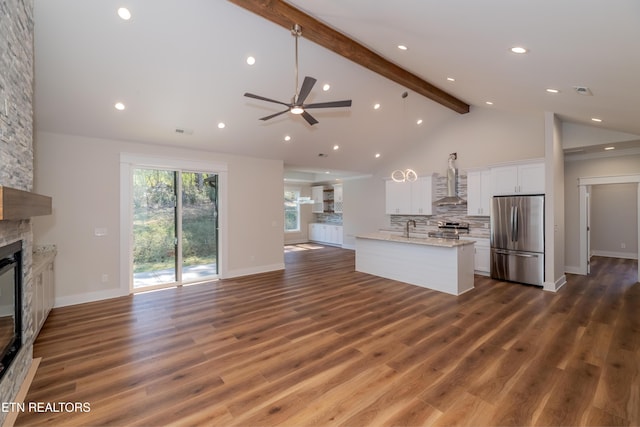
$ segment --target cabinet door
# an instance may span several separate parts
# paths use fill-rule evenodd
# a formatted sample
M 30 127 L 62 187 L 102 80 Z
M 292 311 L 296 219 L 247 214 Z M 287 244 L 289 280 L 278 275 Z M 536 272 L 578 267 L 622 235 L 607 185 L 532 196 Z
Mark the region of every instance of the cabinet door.
M 497 195 L 512 194 L 517 193 L 518 185 L 518 166 L 503 166 L 501 167 L 495 167 L 491 169 L 494 194 Z
M 341 226 L 336 226 L 337 233 L 337 237 L 336 244 L 342 246 L 343 242 L 343 227 Z
M 411 206 L 411 185 L 406 182 L 397 182 L 390 180 L 385 183 L 386 197 L 386 214 L 409 214 Z
M 314 186 L 311 188 L 312 192 L 312 199 L 314 203 L 312 207 L 312 213 L 322 213 L 324 209 L 324 203 L 323 196 L 324 198 L 323 190 L 323 186 Z
M 468 172 L 467 177 L 467 214 L 470 216 L 482 215 L 482 201 L 483 197 L 482 190 L 482 171 L 474 171 L 472 172 Z
M 318 224 L 312 223 L 310 223 L 308 227 L 308 239 L 311 241 L 317 241 L 318 239 Z
M 490 247 L 483 247 L 481 246 L 476 248 L 475 259 L 475 269 L 476 271 L 488 274 L 490 273 Z
M 410 183 L 411 201 L 411 209 L 410 214 L 417 215 L 432 215 L 432 202 L 433 204 L 432 195 L 433 194 L 432 187 L 432 177 L 420 177 L 414 182 Z
M 467 214 L 470 216 L 490 216 L 491 200 L 493 194 L 492 185 L 492 180 L 491 170 L 483 170 L 481 171 L 477 171 L 469 172 L 467 176 Z
M 334 212 L 337 213 L 342 213 L 343 211 L 343 188 L 342 184 L 338 184 L 334 185 Z
M 483 217 L 484 216 L 490 216 L 491 210 L 492 198 L 494 193 L 493 188 L 493 183 L 491 179 L 491 170 L 485 170 L 481 172 L 482 177 L 481 178 L 482 181 L 481 186 L 481 204 L 480 204 Z
M 488 239 L 476 239 L 475 250 L 475 270 L 480 273 L 484 273 L 488 275 L 490 272 L 490 248 Z
M 545 194 L 545 170 L 544 163 L 533 163 L 531 164 L 521 165 L 519 168 L 519 193 L 532 194 Z

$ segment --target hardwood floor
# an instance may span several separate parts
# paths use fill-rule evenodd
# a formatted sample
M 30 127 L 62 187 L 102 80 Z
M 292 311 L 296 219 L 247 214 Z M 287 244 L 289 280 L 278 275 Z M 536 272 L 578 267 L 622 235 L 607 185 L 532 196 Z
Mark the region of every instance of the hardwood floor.
M 89 412 L 23 412 L 15 425 L 120 425 L 299 426 L 324 425 L 367 426 L 463 425 L 482 426 L 515 426 L 640 425 L 640 288 L 635 271 L 636 261 L 597 257 L 591 277 L 569 276 L 567 285 L 555 294 L 533 287 L 507 283 L 476 276 L 476 289 L 457 297 L 353 271 L 354 252 L 336 248 L 306 249 L 297 247 L 285 254 L 287 270 L 57 309 L 52 312 L 35 345 L 34 356 L 43 358 L 25 402 L 89 402 Z

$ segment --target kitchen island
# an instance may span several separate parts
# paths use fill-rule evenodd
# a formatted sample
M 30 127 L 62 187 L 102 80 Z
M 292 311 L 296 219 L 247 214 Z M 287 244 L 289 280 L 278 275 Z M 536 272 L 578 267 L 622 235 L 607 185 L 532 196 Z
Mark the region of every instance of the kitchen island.
M 379 232 L 360 235 L 356 236 L 356 271 L 362 272 L 415 285 L 455 295 L 459 295 L 472 289 L 474 285 L 474 241 L 417 237 L 407 237 L 386 233 Z

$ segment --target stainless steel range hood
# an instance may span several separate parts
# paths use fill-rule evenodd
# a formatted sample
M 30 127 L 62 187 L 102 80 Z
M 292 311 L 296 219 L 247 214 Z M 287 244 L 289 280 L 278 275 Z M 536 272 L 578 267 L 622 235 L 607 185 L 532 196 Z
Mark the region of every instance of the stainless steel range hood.
M 458 171 L 455 167 L 454 163 L 457 158 L 457 153 L 451 153 L 448 160 L 447 181 L 447 196 L 436 201 L 434 204 L 438 206 L 453 206 L 466 205 L 467 201 L 458 196 L 457 192 L 458 180 Z

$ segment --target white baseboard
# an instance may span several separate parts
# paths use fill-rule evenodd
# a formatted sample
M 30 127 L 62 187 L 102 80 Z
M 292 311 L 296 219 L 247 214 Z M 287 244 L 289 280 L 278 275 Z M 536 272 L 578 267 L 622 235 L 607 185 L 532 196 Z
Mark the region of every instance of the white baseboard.
M 227 271 L 224 277 L 224 279 L 244 276 L 275 271 L 282 270 L 286 269 L 284 263 L 280 263 L 276 264 L 259 266 L 249 268 L 232 270 Z
M 592 253 L 593 256 L 597 256 L 617 258 L 626 259 L 638 259 L 638 253 L 628 252 L 607 251 L 597 250 L 593 250 Z
M 564 271 L 565 269 L 565 273 L 567 273 L 579 275 L 583 275 L 581 268 L 578 266 L 565 266 Z
M 554 282 L 544 282 L 543 288 L 545 291 L 556 292 L 562 287 L 566 284 L 566 277 L 564 274 Z
M 79 304 L 103 300 L 125 296 L 130 294 L 125 290 L 119 288 L 117 289 L 111 289 L 100 291 L 61 297 L 56 297 L 54 307 L 62 307 Z

